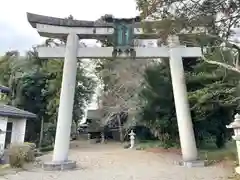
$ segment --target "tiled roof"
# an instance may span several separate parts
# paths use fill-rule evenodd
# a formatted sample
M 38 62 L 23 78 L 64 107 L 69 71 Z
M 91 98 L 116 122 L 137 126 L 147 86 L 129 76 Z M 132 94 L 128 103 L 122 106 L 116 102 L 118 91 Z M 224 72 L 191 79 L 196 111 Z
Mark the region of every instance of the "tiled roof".
M 6 116 L 20 118 L 36 118 L 36 115 L 27 111 L 22 110 L 15 107 L 3 104 L 0 104 L 0 116 Z

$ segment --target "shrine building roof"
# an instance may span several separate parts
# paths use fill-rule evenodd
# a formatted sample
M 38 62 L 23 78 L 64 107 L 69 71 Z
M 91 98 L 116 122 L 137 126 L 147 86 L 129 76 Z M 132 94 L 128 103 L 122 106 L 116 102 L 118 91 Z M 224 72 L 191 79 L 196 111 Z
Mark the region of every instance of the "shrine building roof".
M 16 118 L 34 118 L 38 117 L 34 114 L 30 112 L 23 110 L 17 108 L 9 105 L 1 104 L 0 105 L 0 116 L 4 116 Z

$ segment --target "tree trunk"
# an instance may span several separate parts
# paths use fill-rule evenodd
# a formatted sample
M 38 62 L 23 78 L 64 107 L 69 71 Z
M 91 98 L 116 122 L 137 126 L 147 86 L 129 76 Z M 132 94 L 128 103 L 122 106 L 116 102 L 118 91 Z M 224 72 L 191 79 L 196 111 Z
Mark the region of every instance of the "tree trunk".
M 44 125 L 44 119 L 42 116 L 41 120 L 41 124 L 40 135 L 39 144 L 39 148 L 41 148 L 43 139 Z
M 120 116 L 120 114 L 117 114 L 117 117 L 119 128 L 120 141 L 123 142 L 124 138 L 123 140 L 124 137 L 123 136 L 123 130 L 121 121 Z

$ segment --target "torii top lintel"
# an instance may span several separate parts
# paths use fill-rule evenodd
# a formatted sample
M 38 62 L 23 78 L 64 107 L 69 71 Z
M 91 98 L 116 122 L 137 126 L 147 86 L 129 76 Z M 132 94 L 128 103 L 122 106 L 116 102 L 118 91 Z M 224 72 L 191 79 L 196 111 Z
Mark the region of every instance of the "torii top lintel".
M 67 18 L 58 18 L 49 16 L 45 16 L 31 13 L 27 13 L 27 18 L 32 27 L 37 29 L 38 33 L 42 36 L 52 38 L 61 38 L 65 37 L 68 33 L 73 31 L 78 34 L 80 38 L 87 39 L 99 39 L 108 37 L 114 34 L 114 25 L 116 22 L 116 18 L 114 22 L 101 19 L 94 21 L 78 20 Z M 127 24 L 130 24 L 133 29 L 134 38 L 141 39 L 158 39 L 159 35 L 154 33 L 150 34 L 145 34 L 142 29 L 143 25 L 147 27 L 148 25 L 154 23 L 150 21 L 143 21 L 141 22 L 136 20 L 131 25 L 130 21 L 131 17 L 130 19 L 124 19 Z M 206 24 L 206 21 L 210 21 L 212 17 L 204 16 L 200 18 L 193 21 L 193 23 L 197 23 L 201 28 L 201 24 Z M 117 19 L 117 21 L 122 21 L 123 19 Z
M 48 16 L 40 15 L 31 13 L 27 13 L 27 18 L 30 24 L 31 24 L 33 28 L 36 28 L 37 23 L 38 24 L 42 24 L 58 26 L 73 27 L 112 27 L 112 23 L 106 23 L 95 21 L 76 20 L 74 19 L 60 18 Z
M 77 33 L 80 37 L 81 38 L 97 38 L 106 37 L 110 35 L 113 35 L 114 31 L 114 26 L 116 22 L 116 19 L 113 18 L 115 22 L 110 22 L 108 17 L 103 20 L 103 18 L 99 20 L 95 21 L 76 20 L 68 18 L 59 18 L 47 16 L 39 15 L 31 13 L 27 13 L 27 16 L 28 20 L 32 27 L 37 29 L 38 33 L 42 36 L 53 38 L 61 38 L 67 34 L 69 32 L 73 31 Z M 131 24 L 131 27 L 136 31 L 136 30 L 139 32 L 134 32 L 136 38 L 143 35 L 142 29 L 142 25 L 139 18 L 135 17 L 137 18 L 121 19 L 117 19 L 118 22 L 119 21 L 125 21 L 127 25 L 128 24 Z M 157 36 L 155 35 L 151 35 L 147 37 L 148 38 L 155 38 L 152 36 Z M 146 38 L 145 34 L 143 38 Z

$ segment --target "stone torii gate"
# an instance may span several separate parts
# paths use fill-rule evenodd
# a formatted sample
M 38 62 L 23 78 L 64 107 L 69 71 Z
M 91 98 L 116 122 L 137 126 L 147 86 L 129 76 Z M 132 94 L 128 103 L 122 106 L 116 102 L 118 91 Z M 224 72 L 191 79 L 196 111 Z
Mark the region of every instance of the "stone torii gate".
M 62 169 L 67 169 L 76 167 L 76 162 L 68 159 L 73 106 L 77 67 L 77 58 L 89 58 L 93 59 L 106 58 L 116 58 L 129 59 L 133 58 L 140 59 L 164 58 L 169 58 L 173 90 L 181 145 L 182 153 L 183 165 L 190 166 L 199 165 L 198 156 L 189 106 L 187 95 L 182 57 L 198 57 L 202 56 L 200 47 L 184 47 L 179 45 L 179 41 L 177 36 L 173 36 L 169 37 L 169 47 L 133 47 L 132 39 L 151 38 L 156 35 L 150 34 L 148 35 L 144 34 L 139 22 L 139 18 L 127 19 L 115 19 L 111 17 L 105 18 L 105 22 L 89 21 L 82 21 L 70 19 L 63 19 L 27 13 L 28 21 L 38 32 L 40 36 L 51 38 L 58 38 L 66 40 L 66 46 L 52 47 L 38 47 L 38 53 L 40 58 L 64 58 L 64 64 L 61 91 L 59 109 L 58 114 L 57 127 L 53 157 L 52 161 L 44 163 L 44 168 L 57 170 Z M 79 42 L 80 39 L 102 39 L 109 38 L 115 42 L 114 47 L 83 47 Z M 111 39 L 115 37 L 116 39 Z

